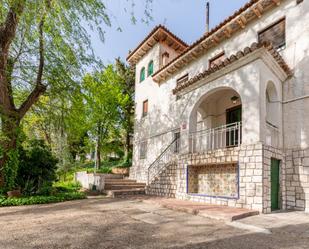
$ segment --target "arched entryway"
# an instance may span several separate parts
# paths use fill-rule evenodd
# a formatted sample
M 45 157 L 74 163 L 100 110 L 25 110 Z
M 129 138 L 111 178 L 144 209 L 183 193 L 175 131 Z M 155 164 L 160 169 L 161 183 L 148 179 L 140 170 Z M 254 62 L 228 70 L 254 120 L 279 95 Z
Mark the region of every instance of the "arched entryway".
M 277 90 L 275 84 L 271 81 L 270 80 L 267 84 L 266 90 L 265 94 L 266 94 L 266 135 L 265 140 L 266 144 L 271 146 L 278 147 L 279 145 L 279 134 L 280 112 L 280 103 Z
M 229 147 L 239 146 L 241 142 L 241 135 L 242 107 L 241 97 L 234 89 L 225 87 L 215 89 L 207 93 L 200 98 L 193 108 L 190 117 L 189 134 L 189 146 L 190 152 L 200 152 Z

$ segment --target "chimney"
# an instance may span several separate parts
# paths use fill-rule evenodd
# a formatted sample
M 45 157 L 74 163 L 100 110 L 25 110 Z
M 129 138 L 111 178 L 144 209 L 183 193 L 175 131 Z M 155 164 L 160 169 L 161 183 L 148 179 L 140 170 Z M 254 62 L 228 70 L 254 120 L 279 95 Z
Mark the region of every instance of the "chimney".
M 210 6 L 208 1 L 207 0 L 206 7 L 206 33 L 210 32 L 209 31 L 209 24 L 210 10 Z

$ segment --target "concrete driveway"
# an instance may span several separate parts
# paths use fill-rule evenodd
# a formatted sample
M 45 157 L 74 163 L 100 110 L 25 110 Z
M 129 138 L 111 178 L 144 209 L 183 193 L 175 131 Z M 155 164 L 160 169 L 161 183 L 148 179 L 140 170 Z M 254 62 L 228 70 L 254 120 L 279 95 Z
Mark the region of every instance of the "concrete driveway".
M 126 248 L 194 248 L 251 248 L 309 248 L 309 216 L 301 212 L 255 216 L 240 221 L 229 223 L 167 209 L 135 199 L 118 199 L 97 198 L 56 204 L 5 208 L 0 208 L 0 248 L 10 249 L 45 248 L 113 248 L 117 249 Z

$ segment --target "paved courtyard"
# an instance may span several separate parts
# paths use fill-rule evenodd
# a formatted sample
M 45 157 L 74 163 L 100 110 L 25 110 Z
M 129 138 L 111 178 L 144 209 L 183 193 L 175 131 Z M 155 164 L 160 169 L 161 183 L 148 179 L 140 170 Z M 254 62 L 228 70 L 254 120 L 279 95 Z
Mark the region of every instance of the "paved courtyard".
M 201 248 L 251 248 L 309 248 L 309 215 L 299 212 L 255 216 L 231 223 L 171 210 L 152 204 L 143 202 L 138 199 L 119 199 L 95 198 L 91 199 L 49 205 L 0 208 L 0 248 L 10 249 L 45 248 L 113 248 L 117 249 L 126 248 L 186 248 L 190 249 Z

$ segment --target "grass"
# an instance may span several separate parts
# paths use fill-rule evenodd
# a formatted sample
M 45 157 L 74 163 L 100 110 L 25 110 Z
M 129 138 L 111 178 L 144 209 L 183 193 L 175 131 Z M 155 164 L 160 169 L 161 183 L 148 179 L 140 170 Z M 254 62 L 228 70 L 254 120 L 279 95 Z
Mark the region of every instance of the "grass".
M 84 193 L 76 192 L 69 192 L 67 193 L 58 193 L 53 195 L 47 196 L 34 196 L 18 197 L 20 198 L 14 197 L 7 198 L 3 197 L 0 197 L 0 207 L 11 206 L 33 205 L 36 204 L 44 204 L 62 202 L 72 200 L 86 199 L 86 195 Z

